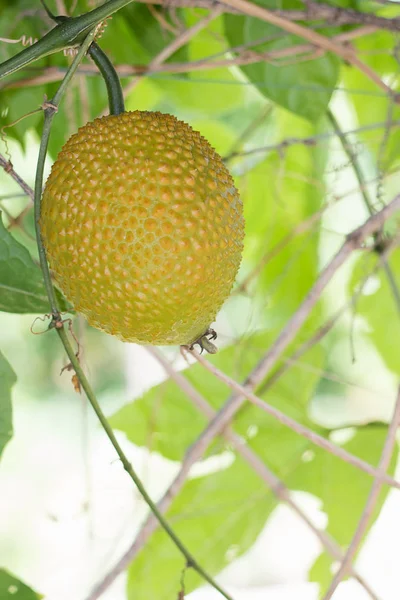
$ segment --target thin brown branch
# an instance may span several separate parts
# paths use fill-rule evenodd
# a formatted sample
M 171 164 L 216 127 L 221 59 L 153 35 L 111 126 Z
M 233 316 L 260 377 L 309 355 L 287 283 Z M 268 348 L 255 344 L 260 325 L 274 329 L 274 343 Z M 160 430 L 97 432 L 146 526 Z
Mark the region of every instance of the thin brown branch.
M 207 57 L 194 61 L 190 61 L 183 63 L 171 63 L 156 65 L 150 70 L 149 65 L 115 65 L 116 70 L 121 77 L 127 77 L 133 75 L 151 75 L 161 73 L 169 73 L 174 74 L 206 70 L 217 68 L 253 64 L 267 61 L 276 64 L 276 60 L 309 53 L 315 51 L 315 46 L 308 44 L 298 44 L 287 48 L 272 50 L 268 52 L 258 52 L 245 48 L 241 51 L 236 49 L 234 51 L 239 51 L 239 56 L 217 60 L 212 57 Z M 40 74 L 32 77 L 25 77 L 4 82 L 3 87 L 10 89 L 30 86 L 41 85 L 61 80 L 65 71 L 54 66 L 43 69 Z M 370 26 L 366 26 L 355 30 L 339 34 L 330 39 L 339 42 L 346 42 L 370 34 L 376 30 Z M 95 65 L 87 64 L 78 69 L 80 74 L 98 76 L 98 71 Z M 227 48 L 224 52 L 231 52 L 233 49 Z
M 30 199 L 31 202 L 33 203 L 34 192 L 32 188 L 16 173 L 11 162 L 7 160 L 4 156 L 0 154 L 0 165 L 16 182 Z
M 359 547 L 366 532 L 379 496 L 383 483 L 383 478 L 390 464 L 396 442 L 396 434 L 400 424 L 400 386 L 399 388 L 397 398 L 393 415 L 382 452 L 378 467 L 379 471 L 373 483 L 365 506 L 356 530 L 345 556 L 339 569 L 335 575 L 331 584 L 327 592 L 324 597 L 324 600 L 330 600 L 340 583 L 348 573 L 355 555 Z
M 361 24 L 374 26 L 375 28 L 392 31 L 400 31 L 400 19 L 395 17 L 391 19 L 372 14 L 317 2 L 310 0 L 307 3 L 307 10 L 273 10 L 274 13 L 290 21 L 324 21 L 328 25 Z M 150 5 L 160 5 L 168 8 L 206 8 L 210 9 L 222 5 L 225 12 L 233 14 L 241 14 L 242 11 L 232 6 L 223 6 L 225 3 L 214 1 L 216 0 L 135 0 L 138 2 Z M 391 6 L 396 6 L 396 2 L 390 2 Z
M 231 153 L 224 158 L 225 162 L 232 160 L 234 158 L 247 156 L 259 153 L 276 152 L 281 153 L 289 147 L 295 145 L 314 146 L 321 142 L 331 140 L 336 135 L 335 132 L 330 131 L 303 138 L 286 138 L 280 142 L 255 148 L 244 151 Z M 351 130 L 345 132 L 345 135 L 351 135 L 379 129 L 385 129 L 386 123 L 384 122 L 374 124 Z M 392 125 L 398 127 L 400 126 L 400 120 L 395 120 Z
M 340 25 L 349 24 L 356 24 L 371 25 L 377 28 L 394 31 L 400 31 L 400 19 L 397 17 L 390 19 L 376 15 L 372 13 L 367 13 L 347 8 L 325 4 L 311 0 L 307 0 L 306 4 L 306 8 L 301 17 L 301 11 L 285 11 L 292 14 L 293 18 L 298 12 L 296 20 L 323 20 L 330 24 Z
M 169 31 L 171 33 L 175 36 L 179 35 L 181 28 L 177 28 L 177 27 L 170 23 L 164 15 L 162 10 L 157 10 L 153 4 L 147 4 L 149 11 L 152 15 L 160 24 L 165 34 L 165 31 Z
M 1 210 L 3 210 L 7 216 L 9 222 L 6 228 L 10 231 L 15 228 L 17 228 L 23 232 L 29 239 L 35 241 L 35 237 L 27 230 L 23 223 L 25 217 L 32 209 L 31 203 L 25 206 L 25 207 L 15 218 L 0 201 Z
M 241 398 L 247 399 L 253 404 L 299 435 L 310 441 L 317 446 L 325 450 L 366 473 L 372 477 L 381 476 L 380 471 L 358 457 L 348 452 L 339 446 L 288 416 L 251 392 L 248 388 L 232 379 L 194 350 L 186 350 L 201 364 L 211 373 L 233 390 L 236 394 L 241 394 Z M 386 474 L 384 477 L 384 482 L 400 490 L 400 483 Z M 218 421 L 219 416 L 224 410 L 223 408 L 216 416 L 205 431 L 210 430 L 213 423 Z M 205 438 L 208 440 L 204 434 L 197 440 L 196 445 L 201 440 L 202 446 Z M 215 433 L 216 427 L 214 426 L 212 430 L 214 438 L 222 428 Z
M 238 149 L 243 147 L 243 145 L 258 129 L 261 125 L 265 123 L 270 116 L 274 109 L 273 105 L 267 102 L 260 112 L 249 124 L 244 130 L 237 138 L 231 147 L 229 154 L 229 156 L 233 155 Z

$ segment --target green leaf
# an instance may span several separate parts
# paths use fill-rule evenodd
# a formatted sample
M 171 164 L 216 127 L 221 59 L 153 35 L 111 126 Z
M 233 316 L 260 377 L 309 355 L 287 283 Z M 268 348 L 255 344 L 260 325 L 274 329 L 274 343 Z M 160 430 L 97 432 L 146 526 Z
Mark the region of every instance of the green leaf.
M 0 457 L 5 446 L 12 437 L 13 433 L 12 420 L 11 390 L 16 380 L 16 376 L 10 365 L 0 351 Z M 2 598 L 1 593 L 0 598 Z
M 40 268 L 35 264 L 26 248 L 16 241 L 4 226 L 0 217 L 0 310 L 5 312 L 18 313 L 48 313 L 49 305 Z M 67 303 L 59 295 L 63 311 L 67 308 Z
M 373 274 L 364 288 L 364 293 L 358 294 L 360 285 L 364 283 L 367 275 L 375 270 L 378 260 L 377 255 L 369 254 L 367 256 L 361 255 L 355 265 L 352 276 L 349 282 L 349 291 L 350 295 L 357 294 L 357 300 L 354 306 L 356 314 L 363 317 L 368 323 L 365 334 L 372 342 L 384 360 L 388 368 L 398 375 L 400 371 L 400 356 L 397 350 L 400 333 L 400 324 L 399 309 L 395 297 L 398 292 L 394 291 L 383 268 Z M 394 286 L 400 289 L 400 250 L 396 249 L 391 254 L 389 261 L 390 269 L 392 273 Z
M 282 60 L 274 65 L 271 60 L 239 67 L 253 85 L 266 97 L 288 110 L 315 123 L 325 112 L 339 77 L 339 62 L 336 56 L 326 52 L 323 57 L 310 60 L 295 60 L 291 57 Z M 232 47 L 247 45 L 255 52 L 270 52 L 286 49 L 296 45 L 304 44 L 304 40 L 295 36 L 287 34 L 283 35 L 280 29 L 253 17 L 225 14 L 225 34 Z M 257 3 L 268 8 L 294 8 L 294 2 L 282 3 L 263 1 Z
M 43 596 L 37 593 L 21 581 L 13 576 L 7 571 L 3 569 L 0 569 L 0 596 L 1 600 L 40 600 Z
M 322 508 L 328 516 L 328 523 L 327 530 L 340 545 L 344 549 L 350 542 L 357 526 L 373 482 L 372 478 L 362 471 L 321 449 L 314 447 L 307 460 L 302 462 L 286 481 L 290 488 L 305 491 L 315 495 L 321 499 L 323 504 Z M 382 425 L 371 425 L 354 430 L 354 437 L 344 444 L 343 448 L 374 466 L 378 463 L 387 433 L 387 427 Z M 325 592 L 332 579 L 332 570 L 333 562 L 332 557 L 323 552 L 314 565 L 311 572 L 312 580 L 319 582 L 322 588 Z M 369 525 L 369 530 L 378 516 L 388 492 L 389 488 L 385 485 L 378 502 Z M 396 451 L 391 464 L 390 473 L 394 472 L 396 461 Z
M 253 544 L 267 519 L 276 505 L 276 500 L 266 486 L 250 468 L 238 457 L 231 466 L 222 471 L 187 482 L 167 513 L 167 517 L 175 532 L 192 553 L 201 566 L 211 575 L 215 575 L 230 563 L 232 559 L 242 554 Z M 163 531 L 158 529 L 132 564 L 128 571 L 127 600 L 144 600 L 148 598 L 155 598 L 162 600 L 177 598 L 180 587 L 180 580 L 184 565 L 183 557 Z M 185 590 L 187 594 L 203 582 L 192 568 L 185 573 Z

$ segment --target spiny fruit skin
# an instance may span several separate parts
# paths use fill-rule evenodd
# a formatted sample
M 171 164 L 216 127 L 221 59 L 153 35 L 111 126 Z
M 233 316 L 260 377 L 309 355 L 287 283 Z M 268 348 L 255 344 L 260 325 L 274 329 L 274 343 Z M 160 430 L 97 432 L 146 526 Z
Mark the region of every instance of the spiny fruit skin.
M 230 292 L 241 261 L 244 231 L 242 205 L 232 179 L 221 158 L 201 135 L 185 123 L 168 114 L 137 111 L 97 119 L 81 128 L 67 141 L 52 168 L 42 199 L 41 232 L 49 263 L 57 284 L 77 311 L 84 314 L 91 325 L 127 341 L 153 345 L 191 344 L 206 331 Z

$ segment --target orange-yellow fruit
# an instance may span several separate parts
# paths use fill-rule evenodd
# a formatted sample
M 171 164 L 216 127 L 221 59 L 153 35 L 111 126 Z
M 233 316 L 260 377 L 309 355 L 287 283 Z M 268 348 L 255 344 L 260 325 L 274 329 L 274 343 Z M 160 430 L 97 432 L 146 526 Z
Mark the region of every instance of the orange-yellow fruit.
M 84 314 L 91 325 L 125 340 L 145 344 L 190 344 L 204 334 L 231 290 L 241 259 L 244 231 L 242 205 L 232 179 L 221 158 L 201 135 L 185 123 L 168 114 L 136 111 L 101 118 L 87 124 L 67 141 L 54 164 L 43 194 L 41 222 L 41 232 L 50 265 L 58 285 L 77 311 Z

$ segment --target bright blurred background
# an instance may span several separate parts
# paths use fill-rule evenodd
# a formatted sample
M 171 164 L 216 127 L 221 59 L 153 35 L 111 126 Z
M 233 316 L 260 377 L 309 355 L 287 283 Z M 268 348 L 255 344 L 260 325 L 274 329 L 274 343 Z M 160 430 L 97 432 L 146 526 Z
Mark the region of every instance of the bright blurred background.
M 372 126 L 386 118 L 387 98 L 372 89 L 366 80 L 346 66 L 330 88 L 325 80 L 317 93 L 303 81 L 308 75 L 300 69 L 301 83 L 275 82 L 270 91 L 271 78 L 232 67 L 182 75 L 164 73 L 140 79 L 127 100 L 127 109 L 169 111 L 198 129 L 224 157 L 236 151 L 245 153 L 229 163 L 241 189 L 247 221 L 246 247 L 238 284 L 248 277 L 265 254 L 322 206 L 326 207 L 319 225 L 291 242 L 279 256 L 262 267 L 258 278 L 243 292 L 238 287 L 217 318 L 219 349 L 236 347 L 238 364 L 253 354 L 252 335 L 267 330 L 272 342 L 315 280 L 317 275 L 349 233 L 369 216 L 351 162 L 323 118 L 312 123 L 298 115 L 318 108 L 323 93 L 343 131 Z M 61 372 L 67 362 L 59 341 L 36 316 L 0 313 L 1 349 L 19 379 L 13 388 L 14 436 L 5 449 L 0 464 L 0 564 L 49 600 L 84 600 L 132 542 L 148 511 L 83 396 L 74 392 L 70 371 Z M 318 427 L 333 441 L 376 463 L 399 385 L 398 316 L 380 272 L 370 276 L 357 301 L 348 308 L 311 358 L 308 354 L 291 368 L 287 387 L 273 400 L 287 412 Z M 203 534 L 189 547 L 202 563 L 222 539 L 225 543 L 224 568 L 218 578 L 236 600 L 318 600 L 320 582 L 331 578 L 338 564 L 328 562 L 313 534 L 288 507 L 274 504 L 249 543 L 232 544 L 224 526 L 239 515 L 250 522 L 264 500 L 252 503 L 252 489 L 248 504 L 232 506 L 225 497 L 188 506 L 189 516 Z M 149 400 L 145 393 L 167 378 L 164 370 L 146 348 L 121 342 L 91 328 L 79 317 L 73 324 L 82 348 L 81 361 L 106 414 L 119 423 L 115 434 L 155 500 L 160 497 L 179 468 L 179 461 L 166 458 L 168 441 L 197 438 L 188 417 L 165 442 L 151 438 L 152 451 L 135 440 L 143 424 L 137 403 Z M 373 480 L 353 469 L 346 470 L 309 445 L 295 447 L 286 462 L 281 458 L 294 440 L 262 430 L 263 416 L 255 411 L 246 433 L 269 466 L 291 487 L 293 498 L 318 528 L 327 528 L 344 549 L 354 531 Z M 355 563 L 359 573 L 370 583 L 380 600 L 399 600 L 398 559 L 400 552 L 400 492 L 392 490 L 381 499 L 384 504 Z M 177 597 L 180 572 L 164 584 L 163 555 L 150 549 L 146 555 L 147 564 L 131 568 L 129 577 L 123 573 L 103 595 L 104 600 L 148 600 Z M 380 149 L 385 130 L 349 136 L 375 204 L 392 199 L 399 189 L 396 142 L 391 145 L 392 163 L 384 169 Z M 338 272 L 311 317 L 310 334 L 350 299 L 371 266 L 358 251 Z M 17 139 L 0 140 L 0 152 L 10 154 L 15 171 L 33 186 L 38 147 L 39 114 L 16 125 Z M 71 108 L 82 89 L 76 84 L 55 126 L 46 173 L 62 142 L 78 124 L 104 108 L 104 90 L 92 76 L 87 91 L 92 104 L 83 103 L 76 115 Z M 101 41 L 115 52 L 117 62 L 129 62 L 133 53 L 147 64 L 153 57 L 155 40 L 138 38 L 127 44 L 127 23 L 115 16 Z M 187 45 L 191 61 L 219 52 L 226 56 L 227 34 L 218 18 Z M 18 96 L 13 88 L 3 93 L 2 117 L 17 118 L 43 101 L 43 86 L 31 86 Z M 216 445 L 202 462 L 192 469 L 191 480 L 206 480 L 206 473 L 224 474 L 235 460 L 231 447 Z M 0 171 L 1 204 L 4 219 L 19 214 L 27 202 L 9 176 Z M 386 51 L 387 39 L 381 32 L 365 41 L 371 62 L 389 80 Z M 334 600 L 364 600 L 368 594 L 351 579 L 340 584 Z M 35 255 L 32 214 L 24 220 L 25 233 L 13 228 L 12 234 Z M 315 136 L 316 144 L 300 144 L 250 153 L 257 148 Z M 177 370 L 187 366 L 176 347 L 161 350 Z M 217 600 L 217 593 L 204 586 L 187 595 L 194 600 Z M 221 515 L 212 528 L 202 530 L 203 511 Z M 209 401 L 222 392 L 207 374 L 203 376 L 210 384 Z M 248 479 L 237 477 L 231 490 L 246 490 Z M 395 250 L 391 265 L 399 281 L 400 257 Z M 187 15 L 187 27 L 198 21 L 204 13 L 196 11 Z M 251 20 L 246 34 L 259 32 Z M 170 411 L 186 404 L 179 397 Z

